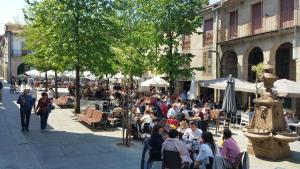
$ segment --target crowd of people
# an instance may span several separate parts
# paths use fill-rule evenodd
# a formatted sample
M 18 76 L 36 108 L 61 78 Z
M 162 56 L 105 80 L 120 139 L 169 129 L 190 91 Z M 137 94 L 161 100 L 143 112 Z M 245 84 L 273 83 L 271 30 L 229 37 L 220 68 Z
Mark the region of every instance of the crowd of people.
M 216 157 L 223 159 L 224 163 L 223 167 L 229 168 L 233 168 L 234 165 L 240 153 L 240 149 L 236 141 L 232 137 L 232 132 L 228 129 L 224 129 L 221 144 L 219 145 L 216 144 L 211 132 L 203 132 L 199 129 L 196 128 L 194 122 L 190 126 L 190 132 L 186 132 L 183 137 L 180 138 L 180 134 L 177 130 L 172 128 L 168 129 L 163 123 L 159 122 L 154 126 L 149 140 L 150 150 L 150 156 L 148 162 L 148 166 L 157 161 L 161 161 L 163 155 L 165 150 L 179 153 L 181 160 L 181 164 L 179 165 L 202 169 L 211 168 L 213 160 L 210 160 Z
M 204 99 L 199 100 L 189 103 L 181 99 L 180 97 L 172 98 L 165 96 L 161 97 L 155 96 L 150 98 L 144 97 L 136 101 L 135 105 L 133 105 L 132 117 L 133 133 L 144 132 L 151 132 L 151 136 L 149 142 L 151 148 L 149 161 L 158 161 L 162 159 L 162 152 L 165 150 L 179 152 L 181 159 L 183 165 L 194 165 L 195 168 L 205 168 L 205 166 L 209 166 L 211 162 L 210 158 L 217 156 L 224 158 L 227 169 L 232 167 L 240 152 L 239 146 L 231 136 L 231 132 L 228 128 L 223 131 L 222 144 L 220 145 L 215 144 L 212 133 L 208 132 L 208 123 L 210 119 L 210 110 L 214 108 L 215 105 L 209 100 L 205 101 Z M 138 134 L 132 134 L 135 136 Z

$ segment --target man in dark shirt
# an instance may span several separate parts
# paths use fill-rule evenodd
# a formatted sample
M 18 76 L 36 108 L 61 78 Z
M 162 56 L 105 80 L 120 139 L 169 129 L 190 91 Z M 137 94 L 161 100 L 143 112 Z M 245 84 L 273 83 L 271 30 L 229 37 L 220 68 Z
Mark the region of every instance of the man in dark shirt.
M 27 131 L 29 131 L 28 127 L 29 127 L 30 118 L 31 112 L 33 105 L 33 100 L 31 96 L 30 94 L 29 96 L 29 90 L 27 89 L 25 89 L 22 95 L 20 95 L 17 101 L 17 104 L 20 104 L 20 116 L 21 120 L 22 132 Z

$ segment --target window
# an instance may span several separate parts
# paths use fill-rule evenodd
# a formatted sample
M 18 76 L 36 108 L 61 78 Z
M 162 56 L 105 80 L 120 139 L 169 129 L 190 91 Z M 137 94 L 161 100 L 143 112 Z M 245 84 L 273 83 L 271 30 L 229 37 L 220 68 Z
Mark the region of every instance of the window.
M 229 33 L 230 39 L 236 38 L 238 35 L 238 12 L 237 10 L 232 12 L 231 11 L 230 16 L 229 29 Z
M 208 19 L 210 20 L 205 20 L 204 23 L 204 28 L 203 43 L 204 45 L 208 45 L 212 44 L 213 40 L 213 19 Z
M 281 28 L 285 28 L 294 26 L 294 0 L 281 0 L 280 3 L 281 3 L 280 6 L 280 26 Z
M 191 37 L 189 36 L 184 36 L 183 41 L 183 45 L 182 46 L 183 50 L 189 50 L 191 47 Z
M 258 3 L 253 5 L 252 6 L 252 34 L 254 34 L 261 33 L 262 31 L 262 3 Z

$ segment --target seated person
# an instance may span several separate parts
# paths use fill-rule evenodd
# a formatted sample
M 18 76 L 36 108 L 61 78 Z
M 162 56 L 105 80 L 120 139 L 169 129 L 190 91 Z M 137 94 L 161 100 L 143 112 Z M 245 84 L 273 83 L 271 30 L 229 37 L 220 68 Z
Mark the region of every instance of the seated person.
M 289 113 L 285 112 L 284 115 L 285 120 L 287 124 L 287 128 L 290 132 L 290 130 L 292 131 L 296 131 L 296 127 L 293 125 L 290 124 L 294 124 L 298 123 L 298 119 L 293 115 L 296 113 Z
M 203 116 L 203 120 L 208 120 L 209 118 L 209 117 L 210 113 L 209 115 L 211 108 L 210 110 L 209 103 L 205 103 L 205 104 L 202 110 Z
M 199 141 L 201 137 L 202 133 L 202 130 L 197 128 L 196 123 L 192 122 L 190 125 L 190 128 L 187 129 L 182 138 L 183 140 L 190 141 L 195 140 Z
M 206 168 L 207 165 L 212 165 L 209 160 L 210 156 L 211 158 L 215 157 L 215 156 L 220 154 L 219 150 L 214 141 L 212 133 L 208 132 L 204 132 L 202 135 L 202 142 L 203 142 L 200 147 L 199 152 L 199 153 L 196 158 L 194 164 L 194 168 L 199 168 L 201 169 Z
M 232 168 L 240 152 L 240 149 L 236 141 L 232 138 L 232 134 L 230 130 L 228 129 L 224 129 L 223 134 L 223 139 L 224 141 L 223 146 L 221 152 L 222 157 L 224 158 L 226 167 L 228 168 Z
M 146 111 L 142 117 L 140 119 L 142 132 L 144 129 L 145 124 L 149 124 L 149 126 L 152 122 L 152 119 L 149 111 Z
M 153 128 L 150 139 L 149 144 L 151 146 L 150 155 L 150 161 L 160 161 L 161 159 L 161 154 L 162 144 L 164 141 L 162 135 L 163 130 L 163 126 L 160 124 L 156 124 Z
M 177 114 L 177 110 L 176 112 L 177 106 L 178 105 L 174 103 L 172 106 L 173 107 L 169 109 L 167 115 L 168 118 L 172 117 L 170 116 L 175 116 L 176 118 Z
M 163 131 L 162 135 L 164 139 L 165 140 L 168 136 L 169 131 L 171 130 L 171 126 L 168 124 L 167 123 L 167 119 L 163 118 L 162 118 L 158 123 L 162 125 L 163 127 Z
M 185 119 L 189 119 L 189 114 L 187 108 L 187 103 L 185 103 L 181 105 L 181 114 L 183 114 Z
M 178 133 L 175 129 L 171 129 L 168 134 L 168 138 L 163 142 L 162 147 L 162 151 L 164 150 L 180 152 L 179 153 L 182 160 L 182 163 L 192 163 L 192 161 L 190 157 L 188 149 L 185 146 L 183 142 L 179 139 L 178 138 Z
M 187 124 L 186 120 L 182 120 L 180 123 L 178 130 L 180 133 L 184 134 L 188 128 L 188 122 Z
M 285 116 L 285 120 L 287 124 L 292 123 L 297 123 L 298 121 L 296 117 L 295 118 L 294 113 L 287 113 L 285 112 L 284 116 L 285 114 L 284 118 Z

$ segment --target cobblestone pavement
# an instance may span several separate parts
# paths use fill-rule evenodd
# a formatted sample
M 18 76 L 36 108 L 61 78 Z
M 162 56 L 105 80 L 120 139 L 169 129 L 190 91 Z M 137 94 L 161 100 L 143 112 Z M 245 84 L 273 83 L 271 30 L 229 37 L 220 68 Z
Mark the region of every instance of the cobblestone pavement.
M 4 89 L 3 104 L 0 104 L 0 169 L 138 169 L 140 165 L 140 159 L 142 150 L 142 146 L 141 142 L 134 142 L 134 146 L 130 148 L 117 147 L 116 143 L 121 142 L 121 131 L 102 131 L 94 132 L 84 126 L 76 121 L 74 116 L 70 110 L 56 108 L 50 115 L 48 123 L 49 132 L 40 132 L 39 121 L 39 117 L 33 114 L 31 117 L 30 131 L 25 133 L 21 133 L 20 126 L 19 111 L 15 101 L 19 95 L 10 94 L 7 84 Z M 263 160 L 250 155 L 250 161 L 251 169 L 273 169 L 277 168 L 294 169 L 300 169 L 300 141 L 290 144 L 291 148 L 291 157 L 287 159 L 274 162 Z M 247 140 L 240 130 L 234 130 L 234 136 L 240 145 L 241 149 L 245 149 L 247 145 Z M 218 140 L 219 136 L 214 138 Z

